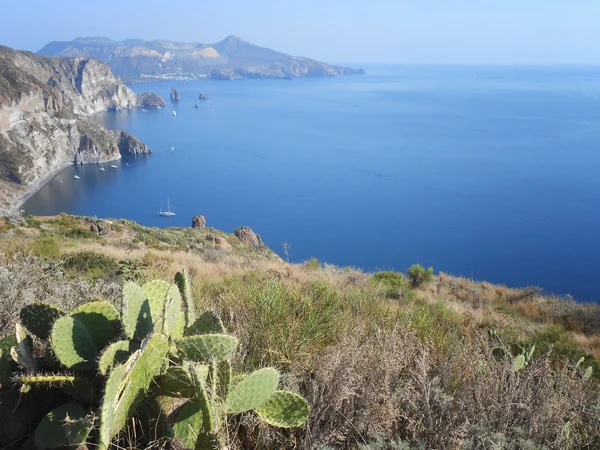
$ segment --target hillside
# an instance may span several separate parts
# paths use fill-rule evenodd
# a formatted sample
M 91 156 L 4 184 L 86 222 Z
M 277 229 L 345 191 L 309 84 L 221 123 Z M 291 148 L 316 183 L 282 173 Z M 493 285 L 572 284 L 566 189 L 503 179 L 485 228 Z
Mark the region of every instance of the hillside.
M 65 59 L 41 57 L 28 52 L 15 51 L 6 47 L 0 47 L 0 211 L 15 210 L 29 191 L 53 173 L 69 164 L 97 163 L 117 159 L 123 154 L 137 154 L 150 152 L 149 148 L 125 132 L 106 130 L 88 117 L 102 111 L 132 108 L 148 101 L 152 97 L 136 95 L 116 78 L 105 64 L 90 58 Z
M 162 40 L 150 41 L 131 39 L 120 42 L 104 38 L 80 38 L 66 42 L 52 41 L 37 53 L 42 55 L 73 58 L 78 57 L 93 57 L 107 63 L 116 75 L 129 79 L 152 78 L 188 78 L 211 77 L 218 79 L 228 79 L 236 77 L 255 78 L 324 77 L 365 73 L 363 70 L 336 66 L 301 57 L 297 57 L 254 45 L 235 36 L 230 36 L 215 44 L 183 43 Z
M 241 341 L 232 361 L 234 375 L 272 365 L 282 372 L 280 387 L 301 394 L 311 407 L 307 425 L 282 430 L 264 423 L 255 413 L 232 414 L 219 433 L 227 449 L 432 449 L 594 449 L 600 442 L 600 381 L 600 307 L 544 296 L 534 289 L 514 289 L 442 274 L 432 276 L 416 267 L 407 275 L 389 272 L 370 274 L 351 268 L 337 268 L 312 260 L 302 264 L 288 264 L 260 243 L 247 228 L 235 235 L 209 228 L 147 228 L 126 220 L 102 220 L 63 215 L 55 217 L 12 218 L 0 221 L 0 334 L 12 334 L 22 307 L 41 300 L 68 311 L 88 301 L 105 300 L 120 308 L 124 284 L 130 279 L 141 284 L 153 279 L 172 280 L 175 273 L 185 267 L 191 276 L 190 298 L 194 299 L 197 311 L 212 309 L 220 315 L 228 331 Z M 18 377 L 0 387 L 0 448 L 33 448 L 32 432 L 49 407 L 45 389 L 35 388 L 18 399 Z M 162 429 L 148 430 L 131 422 L 113 443 L 123 448 L 174 447 L 156 440 Z M 68 389 L 54 400 L 54 406 L 71 400 L 76 392 Z M 143 408 L 133 413 L 136 418 L 146 417 Z

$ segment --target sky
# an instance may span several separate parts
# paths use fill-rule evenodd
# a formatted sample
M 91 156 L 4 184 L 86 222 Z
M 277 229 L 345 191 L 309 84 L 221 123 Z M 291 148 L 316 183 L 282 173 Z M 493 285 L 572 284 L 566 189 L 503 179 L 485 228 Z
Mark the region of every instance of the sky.
M 0 30 L 0 44 L 15 48 L 36 51 L 52 40 L 70 40 L 77 37 L 101 36 L 119 40 L 128 38 L 159 39 L 206 43 L 216 42 L 232 34 L 256 44 L 299 56 L 305 56 L 333 63 L 356 62 L 432 63 L 449 64 L 600 64 L 600 0 L 286 0 L 101 0 L 22 0 L 18 1 L 0 0 L 0 15 L 4 16 Z

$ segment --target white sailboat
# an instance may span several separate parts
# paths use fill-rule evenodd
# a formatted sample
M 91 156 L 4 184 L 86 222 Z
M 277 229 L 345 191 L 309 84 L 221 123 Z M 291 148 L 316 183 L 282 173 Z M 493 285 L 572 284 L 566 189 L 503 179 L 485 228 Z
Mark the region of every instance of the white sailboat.
M 119 167 L 115 165 L 110 165 L 111 168 L 116 169 Z
M 173 111 L 172 115 L 173 113 L 173 116 L 175 116 L 177 115 L 176 111 Z
M 80 177 L 76 175 L 74 175 L 73 178 L 76 179 L 80 179 Z
M 170 202 L 168 198 L 167 200 L 167 205 L 168 203 L 167 211 L 162 211 L 162 208 L 161 211 L 160 209 L 158 214 L 161 216 L 168 217 L 175 216 L 176 214 L 170 210 Z

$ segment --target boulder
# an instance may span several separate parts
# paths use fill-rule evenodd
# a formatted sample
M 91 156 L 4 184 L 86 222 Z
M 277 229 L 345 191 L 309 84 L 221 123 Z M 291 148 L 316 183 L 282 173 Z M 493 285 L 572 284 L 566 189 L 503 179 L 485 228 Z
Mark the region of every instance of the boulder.
M 234 231 L 234 235 L 244 243 L 248 245 L 252 246 L 256 249 L 261 249 L 264 245 L 259 235 L 253 231 L 250 227 L 243 226 L 238 228 Z
M 204 216 L 202 215 L 197 215 L 199 216 L 194 216 L 192 219 L 192 228 L 206 229 L 206 220 Z
M 93 223 L 90 226 L 90 231 L 97 233 L 99 232 L 99 229 L 97 224 Z
M 215 245 L 223 249 L 228 250 L 232 248 L 231 244 L 227 241 L 227 239 L 221 236 L 215 236 L 214 241 Z

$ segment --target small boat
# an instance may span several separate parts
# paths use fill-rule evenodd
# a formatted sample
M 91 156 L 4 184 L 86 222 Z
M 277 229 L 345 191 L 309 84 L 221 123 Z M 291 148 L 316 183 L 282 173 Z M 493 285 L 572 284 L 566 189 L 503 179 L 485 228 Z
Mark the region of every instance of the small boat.
M 171 148 L 171 151 L 174 151 L 175 149 L 175 148 L 173 145 Z
M 159 104 L 157 107 L 158 110 L 161 110 L 161 106 Z
M 105 171 L 105 168 L 104 167 L 100 167 L 99 171 L 100 170 L 101 171 Z
M 176 116 L 176 111 L 173 111 L 172 115 L 173 113 L 173 116 Z
M 111 168 L 116 169 L 119 167 L 115 165 L 110 165 Z
M 80 177 L 76 175 L 74 175 L 73 178 L 76 179 L 80 179 Z
M 157 213 L 161 216 L 168 217 L 175 216 L 175 213 L 170 210 L 170 202 L 168 198 L 167 201 L 167 205 L 168 203 L 167 211 L 165 211 L 159 210 L 159 213 Z

